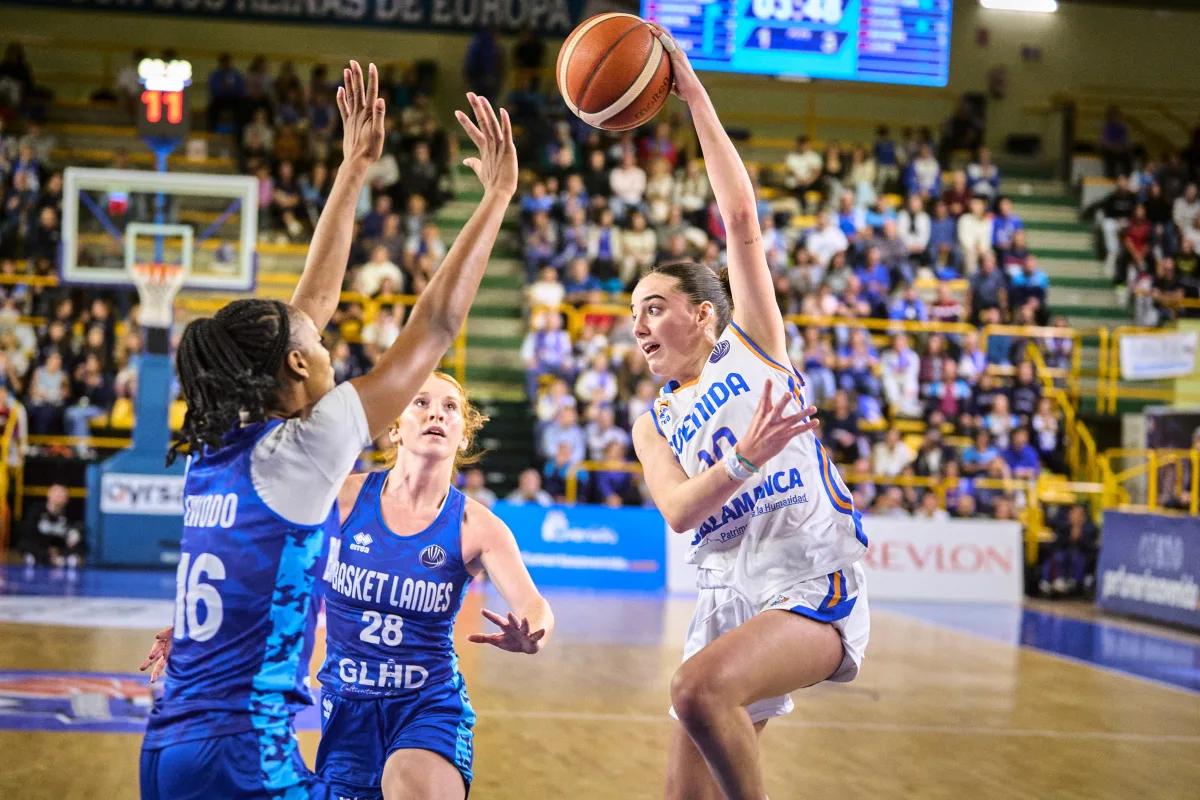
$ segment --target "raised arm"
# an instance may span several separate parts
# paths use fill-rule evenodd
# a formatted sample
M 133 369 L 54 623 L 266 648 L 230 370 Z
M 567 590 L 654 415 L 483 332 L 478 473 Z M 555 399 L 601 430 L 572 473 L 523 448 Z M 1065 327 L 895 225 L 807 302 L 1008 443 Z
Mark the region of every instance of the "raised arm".
M 659 31 L 661 40 L 670 54 L 674 83 L 674 93 L 688 105 L 701 147 L 707 173 L 727 234 L 727 250 L 734 321 L 769 354 L 782 361 L 787 352 L 784 323 L 775 298 L 773 280 L 767 262 L 757 210 L 757 202 L 752 182 L 740 155 L 720 122 L 709 95 L 696 75 L 687 57 L 662 28 L 655 26 Z
M 478 289 L 507 208 L 517 185 L 517 161 L 510 120 L 505 110 L 497 117 L 487 100 L 470 92 L 467 96 L 475 117 L 475 124 L 462 111 L 456 111 L 457 119 L 479 150 L 479 156 L 463 160 L 480 178 L 484 188 L 484 197 L 460 233 L 415 306 L 404 329 L 371 372 L 352 381 L 361 398 L 372 438 L 379 435 L 403 410 L 460 332 Z
M 351 60 L 349 68 L 344 69 L 344 85 L 338 88 L 337 101 L 343 125 L 343 161 L 337 172 L 326 204 L 320 215 L 307 255 L 304 269 L 290 304 L 304 310 L 313 320 L 319 332 L 323 330 L 337 307 L 351 247 L 355 207 L 363 186 L 367 168 L 380 157 L 384 138 L 385 101 L 378 97 L 378 74 L 374 64 L 369 64 L 369 76 L 365 85 L 361 65 Z

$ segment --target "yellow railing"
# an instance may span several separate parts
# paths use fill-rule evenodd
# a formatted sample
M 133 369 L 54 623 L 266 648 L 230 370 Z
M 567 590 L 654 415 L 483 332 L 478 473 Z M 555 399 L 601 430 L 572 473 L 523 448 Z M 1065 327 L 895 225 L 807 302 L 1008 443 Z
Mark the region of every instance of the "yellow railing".
M 1076 404 L 1055 383 L 1046 366 L 1040 348 L 1029 342 L 1027 352 L 1043 385 L 1043 395 L 1053 400 L 1062 416 L 1063 423 L 1061 428 L 1065 445 L 1066 462 L 1072 476 L 1087 481 L 1095 481 L 1098 477 L 1098 468 L 1096 460 L 1097 449 L 1094 438 L 1090 431 L 1076 413 Z
M 576 504 L 578 495 L 578 475 L 580 471 L 593 472 L 624 472 L 640 475 L 643 471 L 640 462 L 582 461 L 571 466 L 568 470 L 566 478 L 565 496 L 567 504 Z
M 11 485 L 15 482 L 17 495 L 20 496 L 23 482 L 23 464 L 19 461 L 15 464 L 11 463 L 12 448 L 18 444 L 14 439 L 21 408 L 14 400 L 13 405 L 0 437 L 0 553 L 5 553 L 8 549 L 13 520 L 12 510 L 8 501 L 8 493 Z
M 1185 501 L 1190 515 L 1200 515 L 1200 451 L 1193 449 L 1117 449 L 1106 450 L 1099 458 L 1100 475 L 1104 488 L 1104 507 L 1109 508 L 1132 505 L 1159 512 L 1163 507 L 1160 496 L 1162 469 L 1173 468 L 1177 494 L 1186 489 Z M 1126 484 L 1145 480 L 1145 503 L 1135 503 L 1142 493 Z M 1183 486 L 1183 467 L 1189 467 L 1187 485 Z M 1133 466 L 1117 466 L 1131 461 Z

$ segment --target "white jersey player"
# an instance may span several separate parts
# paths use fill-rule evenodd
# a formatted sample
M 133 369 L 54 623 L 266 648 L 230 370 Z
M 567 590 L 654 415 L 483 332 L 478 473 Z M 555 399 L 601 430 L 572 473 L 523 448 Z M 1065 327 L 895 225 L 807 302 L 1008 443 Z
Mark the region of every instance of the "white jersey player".
M 690 106 L 709 178 L 728 234 L 728 284 L 706 266 L 687 262 L 657 265 L 638 284 L 632 296 L 633 332 L 653 374 L 669 379 L 651 411 L 634 422 L 634 441 L 652 496 L 672 528 L 691 538 L 690 560 L 699 567 L 699 597 L 681 665 L 671 684 L 673 712 L 681 724 L 674 729 L 668 765 L 667 798 L 764 798 L 757 735 L 768 719 L 791 711 L 790 691 L 827 680 L 850 681 L 858 674 L 869 632 L 866 586 L 860 562 L 867 542 L 849 493 L 813 431 L 815 409 L 804 405 L 802 380 L 788 365 L 785 332 L 764 250 L 752 182 L 687 59 L 660 28 L 660 36 L 671 53 L 676 94 Z

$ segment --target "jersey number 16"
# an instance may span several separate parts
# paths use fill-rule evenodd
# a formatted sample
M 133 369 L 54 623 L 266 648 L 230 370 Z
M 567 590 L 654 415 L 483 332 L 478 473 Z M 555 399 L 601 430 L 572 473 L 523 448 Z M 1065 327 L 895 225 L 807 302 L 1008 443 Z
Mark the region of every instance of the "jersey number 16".
M 174 639 L 188 638 L 201 643 L 214 637 L 219 630 L 223 617 L 223 600 L 215 587 L 204 580 L 221 581 L 226 577 L 225 565 L 219 557 L 211 553 L 201 553 L 192 558 L 192 553 L 182 553 L 177 572 L 177 589 L 175 605 Z M 201 606 L 203 606 L 203 620 L 201 620 Z

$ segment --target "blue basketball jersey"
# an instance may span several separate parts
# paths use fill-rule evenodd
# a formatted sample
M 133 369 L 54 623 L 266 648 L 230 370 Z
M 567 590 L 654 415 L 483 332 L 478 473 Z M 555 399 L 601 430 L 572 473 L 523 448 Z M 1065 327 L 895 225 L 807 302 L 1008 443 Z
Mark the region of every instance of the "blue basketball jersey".
M 391 531 L 383 520 L 380 498 L 388 472 L 368 474 L 351 513 L 341 527 L 340 537 L 331 538 L 323 585 L 326 606 L 327 656 L 319 676 L 324 691 L 349 698 L 411 696 L 450 685 L 461 690 L 462 686 L 453 645 L 453 627 L 471 578 L 462 557 L 461 536 L 466 497 L 452 486 L 439 514 L 428 528 L 414 535 L 400 536 Z
M 306 682 L 316 614 L 313 590 L 317 586 L 325 540 L 337 527 L 336 505 L 321 525 L 298 525 L 278 515 L 260 498 L 251 481 L 251 458 L 255 445 L 284 420 L 273 420 L 240 428 L 227 436 L 222 447 L 192 460 L 184 483 L 184 522 L 175 607 L 174 634 L 164 693 L 151 714 L 144 746 L 150 748 L 250 731 L 256 732 L 263 754 L 283 751 L 282 739 L 291 739 L 291 718 L 299 707 L 313 703 Z M 289 776 L 270 776 L 286 783 Z

